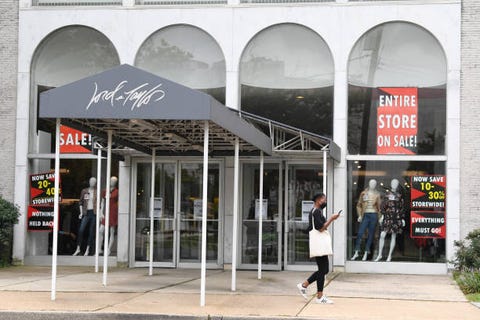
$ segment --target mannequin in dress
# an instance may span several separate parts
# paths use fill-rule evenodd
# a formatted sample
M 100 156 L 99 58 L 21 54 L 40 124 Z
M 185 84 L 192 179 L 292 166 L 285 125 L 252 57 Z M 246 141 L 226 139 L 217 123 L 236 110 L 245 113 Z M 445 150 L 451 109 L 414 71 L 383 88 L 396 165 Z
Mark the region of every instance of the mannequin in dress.
M 350 260 L 354 260 L 358 258 L 362 239 L 366 230 L 368 230 L 368 236 L 365 248 L 365 252 L 362 259 L 364 261 L 366 260 L 372 244 L 378 219 L 379 220 L 381 199 L 380 193 L 376 190 L 377 180 L 371 179 L 368 186 L 360 195 L 356 206 L 358 218 L 357 220 L 360 224 L 355 244 L 354 254 Z
M 82 189 L 79 200 L 79 212 L 80 210 L 79 218 L 81 221 L 78 233 L 77 242 L 77 246 L 76 250 L 72 256 L 76 256 L 80 254 L 82 242 L 86 232 L 88 229 L 88 239 L 87 246 L 85 251 L 84 256 L 88 256 L 90 248 L 94 246 L 94 236 L 96 216 L 96 203 L 97 199 L 96 184 L 96 178 L 92 177 L 89 180 L 89 187 Z
M 118 224 L 118 190 L 117 186 L 118 182 L 118 177 L 112 176 L 110 180 L 110 203 L 109 226 L 109 238 L 107 256 L 109 255 L 113 246 L 115 238 L 115 234 L 116 228 Z M 102 195 L 101 209 L 102 215 L 102 219 L 99 231 L 99 254 L 103 253 L 101 247 L 103 243 L 105 230 L 105 219 L 103 213 L 105 208 L 106 194 L 106 190 L 103 190 Z
M 380 229 L 381 231 L 379 243 L 379 253 L 375 261 L 380 261 L 381 259 L 387 233 L 391 233 L 391 237 L 389 253 L 386 261 L 391 261 L 392 256 L 396 243 L 396 235 L 402 233 L 405 222 L 404 218 L 405 214 L 404 209 L 404 201 L 402 195 L 398 190 L 399 182 L 397 179 L 392 179 L 391 184 L 391 189 L 387 191 L 382 202 L 381 209 Z

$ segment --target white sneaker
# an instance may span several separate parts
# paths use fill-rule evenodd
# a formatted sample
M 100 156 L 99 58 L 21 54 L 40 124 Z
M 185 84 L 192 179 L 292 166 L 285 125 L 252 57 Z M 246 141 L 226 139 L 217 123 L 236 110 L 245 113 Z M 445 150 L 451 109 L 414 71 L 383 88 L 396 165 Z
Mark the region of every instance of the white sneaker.
M 316 298 L 315 301 L 316 303 L 321 304 L 333 304 L 333 301 L 328 298 L 328 297 L 324 295 L 320 298 Z
M 308 300 L 307 289 L 303 287 L 302 283 L 298 283 L 300 284 L 297 284 L 297 288 L 298 288 L 300 294 L 307 300 Z
M 365 252 L 363 256 L 362 261 L 366 261 L 368 256 L 368 252 Z
M 355 251 L 353 257 L 352 255 L 351 260 L 356 260 L 358 257 L 359 256 L 358 251 Z

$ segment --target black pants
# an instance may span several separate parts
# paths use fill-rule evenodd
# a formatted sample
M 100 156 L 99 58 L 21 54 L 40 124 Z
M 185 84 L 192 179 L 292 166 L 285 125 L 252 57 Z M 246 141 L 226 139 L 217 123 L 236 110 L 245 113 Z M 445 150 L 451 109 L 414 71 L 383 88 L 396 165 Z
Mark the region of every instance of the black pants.
M 329 262 L 327 254 L 326 256 L 316 257 L 315 258 L 318 267 L 318 271 L 314 272 L 307 280 L 309 284 L 310 284 L 316 281 L 317 283 L 317 292 L 323 292 L 325 277 L 329 270 Z

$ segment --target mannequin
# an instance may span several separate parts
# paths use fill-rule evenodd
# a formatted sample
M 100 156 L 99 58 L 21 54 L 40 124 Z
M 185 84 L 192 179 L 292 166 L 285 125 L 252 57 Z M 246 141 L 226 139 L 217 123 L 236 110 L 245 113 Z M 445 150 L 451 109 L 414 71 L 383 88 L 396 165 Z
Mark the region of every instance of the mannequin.
M 360 224 L 358 233 L 355 244 L 355 250 L 351 260 L 357 259 L 359 255 L 361 241 L 364 233 L 368 228 L 368 236 L 365 248 L 365 252 L 362 259 L 364 261 L 366 260 L 374 237 L 375 230 L 380 214 L 380 210 L 381 198 L 380 193 L 376 190 L 377 180 L 371 179 L 368 186 L 360 195 L 356 206 L 358 218 L 357 220 Z
M 401 234 L 405 225 L 405 220 L 404 203 L 402 195 L 398 190 L 399 182 L 397 179 L 392 179 L 391 184 L 391 189 L 387 191 L 382 202 L 381 209 L 382 215 L 380 221 L 380 229 L 381 231 L 379 245 L 379 253 L 375 261 L 380 261 L 382 258 L 382 254 L 386 235 L 390 232 L 391 237 L 389 253 L 386 261 L 391 261 L 392 256 L 396 243 L 396 234 Z
M 72 256 L 76 256 L 80 254 L 82 242 L 86 232 L 88 229 L 88 237 L 87 246 L 85 251 L 84 256 L 88 256 L 91 246 L 93 249 L 94 241 L 94 236 L 96 216 L 96 203 L 97 199 L 96 184 L 97 180 L 93 176 L 89 180 L 89 187 L 82 189 L 79 200 L 79 212 L 80 210 L 79 218 L 81 221 L 78 233 L 77 242 L 77 246 L 76 250 Z
M 107 253 L 107 257 L 110 253 L 115 239 L 115 231 L 118 224 L 118 190 L 117 186 L 118 182 L 118 178 L 113 175 L 110 179 L 110 203 L 109 226 L 109 241 Z M 101 207 L 102 217 L 101 223 L 99 231 L 99 254 L 103 253 L 101 247 L 103 243 L 105 228 L 105 221 L 104 212 L 106 197 L 106 190 L 103 190 L 102 193 Z

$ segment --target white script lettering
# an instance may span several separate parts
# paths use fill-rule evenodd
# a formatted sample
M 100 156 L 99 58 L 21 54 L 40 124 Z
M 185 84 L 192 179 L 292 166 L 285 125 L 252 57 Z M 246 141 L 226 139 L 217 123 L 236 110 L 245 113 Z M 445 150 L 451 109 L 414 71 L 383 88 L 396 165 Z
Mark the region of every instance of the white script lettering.
M 134 88 L 130 89 L 125 88 L 129 82 L 125 80 L 119 83 L 113 90 L 103 90 L 99 92 L 98 85 L 96 82 L 93 94 L 85 110 L 90 110 L 90 107 L 102 101 L 108 101 L 112 107 L 116 107 L 116 101 L 123 101 L 122 106 L 130 107 L 131 112 L 132 111 L 137 108 L 148 105 L 151 101 L 156 102 L 162 100 L 166 94 L 164 90 L 160 89 L 163 84 L 158 84 L 152 87 L 149 83 L 144 83 Z

